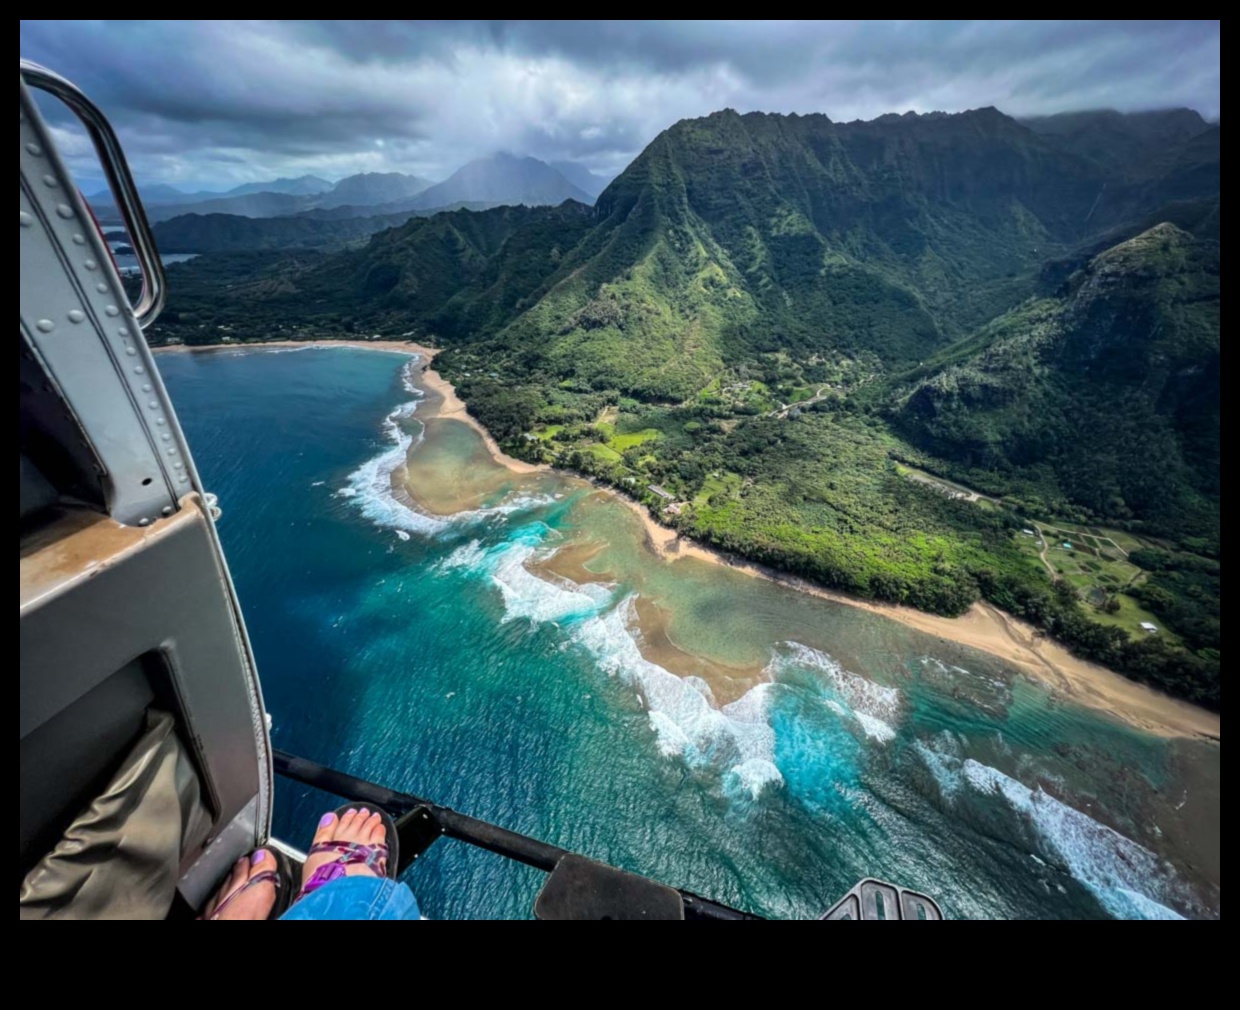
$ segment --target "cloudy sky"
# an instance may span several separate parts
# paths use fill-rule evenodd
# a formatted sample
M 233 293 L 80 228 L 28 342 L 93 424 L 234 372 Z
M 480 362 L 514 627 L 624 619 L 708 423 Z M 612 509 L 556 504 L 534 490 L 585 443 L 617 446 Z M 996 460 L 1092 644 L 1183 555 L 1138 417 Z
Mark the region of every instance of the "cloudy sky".
M 1138 109 L 1184 105 L 1216 118 L 1220 110 L 1220 21 L 20 21 L 20 52 L 76 80 L 113 118 L 141 181 L 216 189 L 277 176 L 313 173 L 332 179 L 356 172 L 397 170 L 442 178 L 468 159 L 498 150 L 579 161 L 602 173 L 615 174 L 658 133 L 676 120 L 730 107 L 743 111 L 823 112 L 840 121 L 904 111 L 959 110 L 991 104 L 1017 116 L 1096 107 Z

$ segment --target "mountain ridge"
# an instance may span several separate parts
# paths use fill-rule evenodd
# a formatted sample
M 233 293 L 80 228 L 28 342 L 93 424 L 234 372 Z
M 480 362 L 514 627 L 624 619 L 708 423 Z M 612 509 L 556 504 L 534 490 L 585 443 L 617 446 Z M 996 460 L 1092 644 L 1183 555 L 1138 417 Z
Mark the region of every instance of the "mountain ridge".
M 982 597 L 1046 629 L 1086 656 L 1205 703 L 1218 705 L 1218 269 L 1221 128 L 1182 129 L 1188 138 L 1138 146 L 1106 116 L 1107 158 L 986 108 L 958 114 L 895 114 L 862 123 L 725 110 L 665 129 L 594 202 L 436 214 L 374 235 L 365 246 L 324 258 L 285 258 L 255 270 L 255 260 L 185 265 L 182 278 L 217 269 L 244 279 L 229 292 L 272 337 L 328 332 L 414 336 L 445 348 L 435 364 L 509 453 L 581 471 L 644 500 L 663 521 L 714 546 L 855 594 L 954 615 Z M 1091 553 L 1046 559 L 1021 532 L 1033 522 L 1080 528 Z M 206 284 L 164 333 L 211 340 L 219 311 Z M 965 500 L 935 473 L 985 492 L 988 502 Z M 1166 634 L 1151 638 L 1140 626 L 1157 620 Z M 1097 530 L 1124 555 L 1104 552 Z
M 486 207 L 502 205 L 556 205 L 570 199 L 591 205 L 605 181 L 572 163 L 559 163 L 590 183 L 590 192 L 571 183 L 559 170 L 537 159 L 501 153 L 469 162 L 442 183 L 398 172 L 355 174 L 332 184 L 313 176 L 274 180 L 270 183 L 247 183 L 223 193 L 185 193 L 162 184 L 143 189 L 150 221 L 157 222 L 188 214 L 206 215 L 227 214 L 253 218 L 270 218 L 317 212 L 333 212 L 336 217 L 361 217 L 394 214 L 404 211 L 419 213 L 450 207 Z M 101 219 L 113 219 L 116 215 L 110 193 L 102 192 L 90 198 Z M 271 233 L 291 233 L 293 229 L 283 228 Z

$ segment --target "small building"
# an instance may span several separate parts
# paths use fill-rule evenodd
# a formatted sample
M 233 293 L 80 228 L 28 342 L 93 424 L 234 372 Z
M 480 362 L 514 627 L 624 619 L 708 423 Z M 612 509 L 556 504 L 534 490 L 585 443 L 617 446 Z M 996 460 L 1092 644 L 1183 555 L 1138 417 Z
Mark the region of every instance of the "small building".
M 1141 622 L 1140 626 L 1142 630 L 1148 633 L 1156 633 L 1160 630 L 1156 625 L 1150 622 Z
M 675 500 L 675 495 L 669 492 L 661 486 L 656 484 L 648 485 L 648 489 L 662 498 L 670 502 Z
M 683 506 L 682 503 L 674 502 L 666 506 L 663 510 L 664 514 L 669 515 L 677 516 L 681 514 Z
M 1065 542 L 1061 545 L 1063 549 L 1068 550 L 1072 550 L 1073 546 L 1071 542 Z
M 1027 528 L 1022 530 L 1022 534 L 1029 536 L 1034 536 L 1036 535 L 1034 530 Z

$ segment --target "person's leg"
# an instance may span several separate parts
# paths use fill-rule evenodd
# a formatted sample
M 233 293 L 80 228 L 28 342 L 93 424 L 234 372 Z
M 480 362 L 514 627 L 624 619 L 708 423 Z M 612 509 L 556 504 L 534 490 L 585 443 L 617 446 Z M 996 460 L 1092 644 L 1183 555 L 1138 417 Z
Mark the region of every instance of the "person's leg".
M 261 848 L 238 860 L 216 894 L 204 909 L 201 918 L 207 920 L 266 920 L 275 906 L 279 882 L 276 860 L 268 850 Z
M 364 808 L 350 808 L 340 815 L 330 813 L 322 816 L 302 872 L 302 883 L 296 903 L 280 918 L 290 920 L 355 919 L 370 920 L 403 920 L 420 918 L 416 901 L 408 887 L 387 877 L 387 829 L 381 816 Z
M 413 893 L 405 884 L 385 878 L 366 876 L 346 876 L 323 886 L 298 901 L 281 916 L 281 920 L 419 920 L 421 916 Z

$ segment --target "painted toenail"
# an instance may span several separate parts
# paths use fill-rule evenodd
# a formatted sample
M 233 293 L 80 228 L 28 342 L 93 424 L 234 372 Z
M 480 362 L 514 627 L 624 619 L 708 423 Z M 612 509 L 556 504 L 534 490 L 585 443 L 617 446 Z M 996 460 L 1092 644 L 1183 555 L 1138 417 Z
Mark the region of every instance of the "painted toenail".
M 322 816 L 319 822 L 319 828 L 327 827 L 334 822 L 336 814 L 329 812 Z
M 259 865 L 266 857 L 267 853 L 265 849 L 258 849 L 251 855 L 251 864 L 255 866 Z
M 346 816 L 351 815 L 355 815 L 359 812 L 354 808 L 350 808 L 346 810 Z
M 364 818 L 369 816 L 370 812 L 368 808 L 362 807 L 358 812 L 360 817 Z

